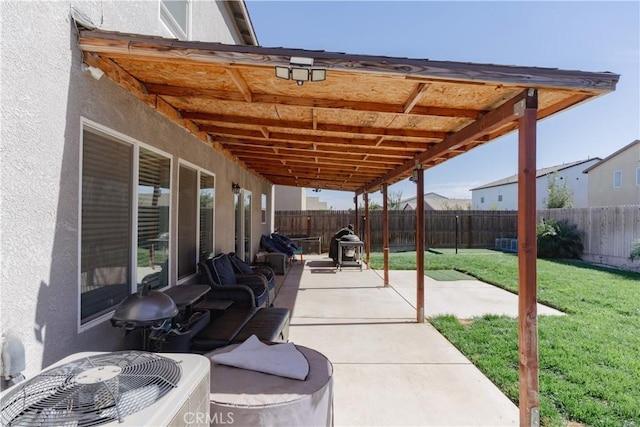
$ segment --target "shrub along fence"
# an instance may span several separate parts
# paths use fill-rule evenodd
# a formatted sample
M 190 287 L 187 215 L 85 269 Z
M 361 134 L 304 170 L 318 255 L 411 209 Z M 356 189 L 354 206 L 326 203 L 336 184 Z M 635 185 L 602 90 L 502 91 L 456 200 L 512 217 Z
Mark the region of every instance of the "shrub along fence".
M 544 219 L 567 220 L 569 224 L 575 224 L 580 232 L 584 247 L 582 259 L 592 263 L 611 265 L 631 270 L 640 271 L 640 262 L 628 260 L 635 239 L 640 239 L 640 205 L 625 205 L 618 206 L 544 210 L 538 211 L 538 220 Z
M 624 206 L 539 210 L 537 214 L 538 220 L 545 219 L 567 220 L 571 224 L 575 224 L 581 233 L 584 248 L 583 259 L 590 262 L 612 265 L 640 271 L 640 261 L 632 262 L 628 259 L 634 240 L 640 238 L 640 205 Z M 517 211 L 446 210 L 446 211 L 425 211 L 425 232 L 426 246 L 434 248 L 455 247 L 457 242 L 459 248 L 494 248 L 497 238 L 517 238 Z M 276 211 L 275 216 L 275 229 L 292 237 L 321 237 L 322 252 L 328 252 L 330 241 L 334 233 L 349 224 L 355 224 L 355 214 L 353 210 L 337 211 Z M 415 211 L 389 211 L 389 238 L 391 251 L 415 250 Z M 371 231 L 371 251 L 382 251 L 382 210 L 370 211 Z M 359 229 L 355 232 L 364 240 L 364 215 L 361 210 L 358 214 Z

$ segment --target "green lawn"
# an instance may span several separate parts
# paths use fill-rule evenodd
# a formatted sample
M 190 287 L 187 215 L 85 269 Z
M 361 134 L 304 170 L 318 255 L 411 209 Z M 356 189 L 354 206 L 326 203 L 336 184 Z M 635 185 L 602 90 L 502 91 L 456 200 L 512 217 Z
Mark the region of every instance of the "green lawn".
M 538 291 L 539 301 L 564 311 L 567 316 L 539 316 L 540 395 L 541 423 L 547 426 L 564 426 L 569 421 L 595 426 L 615 426 L 640 427 L 640 274 L 595 267 L 582 262 L 538 260 Z M 437 328 L 517 404 L 518 394 L 518 369 L 517 320 L 503 316 L 485 316 L 463 324 L 451 316 L 440 316 L 429 320 Z M 425 268 L 436 270 L 454 269 L 517 293 L 517 255 L 496 252 L 494 256 L 426 253 Z M 390 254 L 390 269 L 415 269 L 415 252 Z M 382 269 L 382 254 L 374 252 L 371 256 L 371 267 L 377 269 Z

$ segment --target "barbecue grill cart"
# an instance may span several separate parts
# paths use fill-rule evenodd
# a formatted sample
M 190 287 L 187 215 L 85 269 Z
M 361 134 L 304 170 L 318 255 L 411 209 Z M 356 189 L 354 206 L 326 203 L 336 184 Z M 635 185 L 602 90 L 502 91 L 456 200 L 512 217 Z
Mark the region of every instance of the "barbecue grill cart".
M 362 249 L 364 246 L 364 242 L 360 240 L 358 236 L 351 234 L 342 236 L 338 241 L 337 267 L 340 270 L 345 267 L 354 267 L 362 270 L 362 264 L 361 257 Z

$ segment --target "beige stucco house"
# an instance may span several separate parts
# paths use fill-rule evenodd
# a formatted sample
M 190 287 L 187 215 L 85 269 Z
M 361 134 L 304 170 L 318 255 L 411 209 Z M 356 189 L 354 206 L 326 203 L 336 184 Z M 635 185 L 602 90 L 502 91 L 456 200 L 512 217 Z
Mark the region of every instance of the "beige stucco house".
M 640 204 L 640 140 L 635 140 L 585 170 L 584 173 L 588 174 L 588 205 L 592 207 L 599 206 L 633 205 Z
M 23 343 L 26 355 L 26 377 L 70 354 L 81 351 L 111 351 L 122 347 L 124 337 L 108 322 L 115 306 L 138 287 L 145 276 L 163 270 L 166 287 L 197 279 L 196 264 L 201 253 L 239 251 L 249 260 L 259 247 L 260 235 L 271 231 L 272 184 L 217 151 L 122 88 L 100 70 L 86 65 L 78 45 L 78 20 L 101 29 L 128 33 L 135 32 L 183 41 L 199 40 L 237 45 L 257 45 L 244 2 L 139 0 L 123 2 L 74 0 L 51 2 L 0 2 L 0 25 L 2 29 L 2 155 L 1 334 L 10 334 Z M 237 248 L 233 242 L 246 242 Z

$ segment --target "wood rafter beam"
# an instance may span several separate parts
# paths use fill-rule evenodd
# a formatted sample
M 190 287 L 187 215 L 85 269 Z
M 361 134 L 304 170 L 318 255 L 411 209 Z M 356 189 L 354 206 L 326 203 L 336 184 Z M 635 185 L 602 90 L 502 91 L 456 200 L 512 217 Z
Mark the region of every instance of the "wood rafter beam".
M 493 130 L 519 118 L 519 114 L 516 110 L 516 104 L 525 99 L 527 90 L 524 90 L 517 95 L 503 103 L 503 104 L 457 132 L 450 135 L 441 142 L 419 154 L 382 177 L 371 182 L 358 192 L 358 194 L 379 188 L 380 184 L 390 181 L 399 175 L 406 173 L 414 168 L 418 164 L 423 164 L 441 156 L 450 150 L 457 149 L 474 140 L 487 134 Z
M 410 113 L 420 99 L 423 94 L 429 89 L 429 85 L 425 83 L 418 83 L 418 84 L 412 94 L 408 97 L 407 101 L 404 106 L 403 112 L 406 114 Z M 472 118 L 476 118 L 476 116 Z
M 363 138 L 350 138 L 313 134 L 282 132 L 269 132 L 267 137 L 265 137 L 265 127 L 260 128 L 260 131 L 244 128 L 236 128 L 207 125 L 199 125 L 201 131 L 209 133 L 215 137 L 231 137 L 229 138 L 241 137 L 249 139 L 260 140 L 268 139 L 270 141 L 295 142 L 314 144 L 314 150 L 317 145 L 343 145 L 342 149 L 354 149 L 358 148 L 367 149 L 371 147 L 377 147 L 382 149 L 395 150 L 423 150 L 440 141 L 439 140 L 423 141 L 391 139 L 387 137 L 379 137 L 372 139 L 367 137 Z M 478 141 L 479 145 L 485 141 Z
M 289 165 L 292 167 L 314 167 L 331 170 L 334 169 L 344 170 L 347 166 L 353 166 L 353 162 L 336 160 L 321 161 L 312 163 L 302 160 L 301 162 L 297 159 L 288 159 L 281 162 L 284 165 Z M 379 174 L 391 168 L 387 165 L 381 164 L 368 164 L 365 166 L 360 166 L 358 170 L 370 171 Z M 259 158 L 253 161 L 259 162 Z
M 218 122 L 230 124 L 239 124 L 255 126 L 265 126 L 271 128 L 285 128 L 307 130 L 314 130 L 312 121 L 306 121 L 270 119 L 246 116 L 205 113 L 201 112 L 184 111 L 180 113 L 186 119 L 202 122 Z M 332 124 L 318 123 L 315 130 L 326 132 L 349 133 L 355 134 L 368 135 L 406 137 L 441 140 L 446 136 L 446 132 L 427 131 L 412 129 L 375 127 L 355 126 Z
M 300 165 L 294 168 L 304 174 L 321 174 L 325 173 L 329 175 L 338 175 L 348 173 L 353 173 L 353 171 L 345 168 L 327 167 L 315 167 L 312 164 Z M 275 164 L 271 166 L 266 166 L 262 165 L 261 169 L 266 173 L 274 174 L 282 172 L 282 166 Z M 365 170 L 358 171 L 359 174 L 373 176 L 378 176 L 381 171 L 377 169 L 372 168 Z M 250 165 L 258 163 L 256 159 L 254 161 L 246 163 Z M 293 169 L 293 165 L 286 165 L 286 167 Z
M 290 176 L 284 176 L 280 177 L 275 177 L 270 180 L 278 185 L 297 186 L 302 187 L 319 188 L 342 191 L 353 191 L 358 188 L 359 184 L 351 182 L 350 180 L 336 180 L 318 179 L 298 178 Z
M 360 154 L 336 152 L 324 152 L 320 153 L 302 149 L 278 149 L 277 151 L 269 148 L 253 147 L 246 147 L 241 150 L 233 151 L 239 158 L 247 158 L 273 154 L 277 155 L 285 159 L 289 158 L 296 159 L 306 159 L 317 163 L 319 155 L 325 159 L 347 159 L 359 162 L 364 160 L 364 156 Z M 367 159 L 367 163 L 375 163 L 391 165 L 392 164 L 402 164 L 409 156 L 401 156 L 373 155 L 369 155 Z
M 357 101 L 297 97 L 289 96 L 252 93 L 238 71 L 234 69 L 226 68 L 240 92 L 196 88 L 147 83 L 149 93 L 160 96 L 169 96 L 185 98 L 191 97 L 216 100 L 240 102 L 244 101 L 271 106 L 283 105 L 316 109 L 346 109 L 355 111 L 400 114 L 408 114 L 424 116 L 453 117 L 476 119 L 483 111 L 469 109 L 437 107 L 414 107 L 420 96 L 430 86 L 421 82 L 417 85 L 423 89 L 418 93 L 411 94 L 412 98 L 403 105 Z M 411 113 L 406 111 L 408 104 L 413 101 Z
M 248 102 L 252 102 L 252 93 L 249 87 L 244 79 L 239 72 L 239 71 L 233 68 L 226 68 L 227 73 L 229 74 L 235 84 L 242 95 L 243 95 L 244 101 Z
M 408 159 L 412 158 L 415 152 L 396 152 L 385 150 L 378 150 L 370 149 L 371 154 L 362 154 L 354 151 L 346 152 L 338 148 L 330 149 L 316 149 L 300 147 L 274 147 L 240 144 L 231 144 L 227 142 L 223 142 L 223 146 L 238 156 L 247 156 L 252 154 L 273 153 L 292 158 L 297 156 L 303 158 L 311 158 L 317 162 L 321 158 L 330 155 L 336 155 L 350 156 L 361 160 L 365 160 L 394 163 L 401 163 Z
M 308 151 L 321 152 L 341 152 L 362 153 L 362 150 L 366 150 L 368 154 L 387 155 L 393 157 L 406 157 L 422 151 L 434 144 L 423 144 L 411 142 L 399 141 L 392 144 L 388 143 L 384 145 L 376 145 L 374 140 L 360 140 L 363 142 L 343 143 L 316 141 L 310 141 L 303 139 L 287 139 L 279 135 L 271 134 L 271 138 L 267 139 L 259 138 L 237 138 L 225 136 L 219 136 L 218 139 L 226 148 L 234 148 L 231 146 L 236 146 L 241 149 L 248 146 L 293 149 L 303 149 Z

